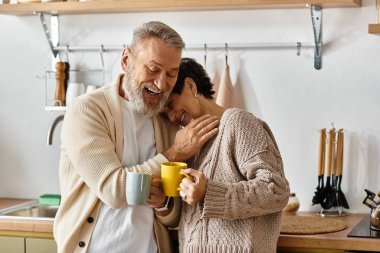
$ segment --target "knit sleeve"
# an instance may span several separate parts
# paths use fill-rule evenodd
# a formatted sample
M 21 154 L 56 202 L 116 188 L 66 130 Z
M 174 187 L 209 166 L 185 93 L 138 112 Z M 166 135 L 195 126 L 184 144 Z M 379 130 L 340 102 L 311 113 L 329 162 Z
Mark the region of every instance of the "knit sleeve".
M 289 186 L 284 174 L 282 160 L 277 145 L 269 128 L 265 123 L 251 115 L 240 111 L 232 114 L 223 130 L 223 137 L 219 147 L 221 151 L 227 151 L 221 155 L 220 150 L 217 156 L 221 157 L 218 161 L 218 167 L 229 166 L 225 171 L 229 171 L 232 166 L 244 179 L 236 182 L 230 182 L 228 178 L 221 180 L 208 180 L 202 216 L 204 218 L 243 219 L 255 216 L 264 215 L 280 211 L 287 204 L 289 193 Z
M 143 164 L 130 166 L 131 167 L 126 167 L 125 169 L 130 172 L 135 172 L 149 174 L 159 177 L 160 177 L 161 169 L 160 170 L 161 164 L 161 163 L 165 162 L 169 162 L 168 161 L 165 156 L 161 154 L 157 154 L 157 155 L 147 161 L 146 160 Z
M 161 216 L 156 214 L 155 215 L 157 218 L 163 225 L 173 228 L 177 227 L 180 219 L 181 209 L 181 199 L 178 197 L 173 197 L 173 207 L 170 213 L 169 214 L 165 216 Z

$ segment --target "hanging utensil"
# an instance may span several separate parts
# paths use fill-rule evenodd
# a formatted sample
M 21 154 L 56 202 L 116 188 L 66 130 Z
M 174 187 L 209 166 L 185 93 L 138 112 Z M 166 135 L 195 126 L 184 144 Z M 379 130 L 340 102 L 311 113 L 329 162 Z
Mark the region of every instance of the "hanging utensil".
M 325 160 L 326 132 L 326 128 L 324 128 L 320 130 L 319 154 L 318 157 L 318 185 L 316 188 L 315 194 L 312 200 L 313 205 L 316 204 L 320 204 L 322 200 L 324 187 L 324 178 Z
M 337 155 L 336 160 L 337 158 L 337 164 L 336 171 L 337 171 L 336 175 L 338 179 L 337 189 L 338 191 L 338 202 L 339 206 L 343 206 L 344 208 L 349 209 L 349 205 L 343 192 L 341 189 L 342 176 L 343 168 L 343 163 L 344 143 L 344 136 L 343 129 L 339 129 L 338 132 L 337 143 Z
M 335 129 L 333 128 L 329 130 L 328 137 L 328 148 L 327 153 L 328 157 L 327 164 L 327 172 L 326 170 L 327 177 L 326 181 L 326 186 L 323 191 L 321 205 L 324 209 L 330 209 L 334 204 L 334 192 L 331 183 L 331 174 L 333 163 L 333 151 L 335 135 Z
M 333 201 L 333 205 L 334 207 L 338 207 L 338 187 L 337 166 L 338 161 L 337 156 L 337 145 L 334 145 L 338 143 L 336 141 L 335 143 L 336 137 L 336 133 L 334 130 L 334 138 L 332 152 L 333 152 L 332 157 L 333 161 L 332 162 L 332 171 L 331 180 L 333 193 L 331 198 Z

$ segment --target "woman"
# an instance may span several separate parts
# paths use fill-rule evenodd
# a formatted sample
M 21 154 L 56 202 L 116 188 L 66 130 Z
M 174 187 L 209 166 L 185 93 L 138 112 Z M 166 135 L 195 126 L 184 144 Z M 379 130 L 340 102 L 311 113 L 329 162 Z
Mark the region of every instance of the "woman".
M 194 176 L 194 182 L 186 178 L 182 180 L 180 187 L 183 199 L 187 204 L 183 203 L 181 218 L 179 226 L 179 242 L 180 252 L 275 252 L 280 229 L 281 210 L 287 204 L 289 193 L 289 186 L 284 174 L 282 160 L 277 145 L 269 127 L 266 123 L 249 113 L 236 108 L 232 109 L 223 108 L 215 103 L 212 98 L 214 93 L 210 79 L 202 66 L 192 59 L 184 58 L 181 62 L 178 79 L 163 112 L 172 123 L 187 126 L 192 120 L 207 114 L 214 115 L 220 118 L 219 133 L 207 143 L 202 148 L 188 163 L 189 169 L 182 171 Z

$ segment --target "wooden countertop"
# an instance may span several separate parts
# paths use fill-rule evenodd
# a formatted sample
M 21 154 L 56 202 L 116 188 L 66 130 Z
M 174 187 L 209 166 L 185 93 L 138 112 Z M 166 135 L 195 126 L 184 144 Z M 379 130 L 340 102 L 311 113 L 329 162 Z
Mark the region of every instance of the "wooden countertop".
M 349 226 L 344 230 L 338 232 L 312 235 L 289 235 L 281 234 L 278 241 L 278 246 L 288 248 L 328 249 L 354 250 L 379 252 L 380 246 L 380 239 L 368 238 L 347 237 L 347 234 L 361 221 L 365 214 L 349 214 L 346 216 L 340 218 Z M 41 235 L 48 234 L 52 237 L 53 225 L 53 221 L 46 221 L 26 219 L 11 219 L 0 215 L 0 234 L 9 233 L 7 234 L 19 232 L 37 234 Z M 0 209 L 25 202 L 31 199 L 20 199 L 0 198 Z M 300 212 L 296 215 L 316 215 L 315 213 L 307 212 Z
M 278 241 L 278 246 L 281 247 L 298 248 L 321 249 L 330 249 L 351 250 L 380 252 L 380 239 L 374 238 L 368 238 L 346 237 L 351 232 L 352 228 L 356 226 L 362 219 L 366 214 L 356 214 L 350 213 L 346 216 L 340 218 L 346 223 L 348 227 L 344 230 L 337 232 L 321 234 L 309 235 L 289 235 L 281 234 Z M 305 212 L 301 212 L 296 215 L 316 215 L 315 213 Z
M 15 219 L 11 218 L 7 218 L 6 216 L 0 216 L 0 234 L 7 234 L 12 235 L 12 234 L 16 235 L 20 232 L 24 233 L 32 233 L 41 237 L 45 237 L 44 234 L 47 233 L 52 234 L 53 230 L 53 221 L 43 220 L 26 219 L 20 218 Z M 30 199 L 24 199 L 4 198 L 0 198 L 0 209 L 6 208 L 15 205 L 23 203 L 32 200 Z

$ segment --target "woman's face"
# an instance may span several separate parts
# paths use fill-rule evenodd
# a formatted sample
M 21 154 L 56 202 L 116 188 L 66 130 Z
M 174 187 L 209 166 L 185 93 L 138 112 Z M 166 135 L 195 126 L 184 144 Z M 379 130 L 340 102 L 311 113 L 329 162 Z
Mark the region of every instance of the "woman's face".
M 194 82 L 191 78 L 187 77 L 183 86 L 181 94 L 171 93 L 163 110 L 163 111 L 171 122 L 175 124 L 183 126 L 187 126 L 192 120 L 202 116 L 201 113 L 196 86 Z

